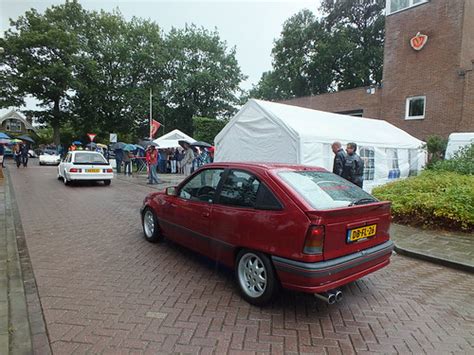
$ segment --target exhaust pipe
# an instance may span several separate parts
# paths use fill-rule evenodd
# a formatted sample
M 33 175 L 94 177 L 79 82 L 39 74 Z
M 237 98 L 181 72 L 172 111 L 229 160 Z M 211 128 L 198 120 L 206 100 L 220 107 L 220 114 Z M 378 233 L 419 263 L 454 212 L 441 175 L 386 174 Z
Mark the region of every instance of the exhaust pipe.
M 325 292 L 323 293 L 315 293 L 314 296 L 324 301 L 330 305 L 336 303 L 336 294 L 335 294 L 331 292 Z M 342 297 L 342 294 L 341 295 Z
M 338 302 L 342 301 L 343 295 L 342 291 L 338 290 L 337 290 L 335 294 L 336 301 Z

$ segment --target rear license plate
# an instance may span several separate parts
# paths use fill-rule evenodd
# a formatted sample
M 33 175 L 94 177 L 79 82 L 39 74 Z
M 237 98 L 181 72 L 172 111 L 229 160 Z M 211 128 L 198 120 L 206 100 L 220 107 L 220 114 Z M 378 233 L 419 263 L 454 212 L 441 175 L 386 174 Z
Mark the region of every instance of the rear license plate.
M 101 170 L 99 169 L 86 169 L 86 172 L 89 173 L 100 173 Z
M 349 230 L 348 229 L 347 238 L 347 242 L 350 243 L 358 240 L 367 238 L 375 236 L 376 232 L 376 225 L 371 225 L 363 227 Z

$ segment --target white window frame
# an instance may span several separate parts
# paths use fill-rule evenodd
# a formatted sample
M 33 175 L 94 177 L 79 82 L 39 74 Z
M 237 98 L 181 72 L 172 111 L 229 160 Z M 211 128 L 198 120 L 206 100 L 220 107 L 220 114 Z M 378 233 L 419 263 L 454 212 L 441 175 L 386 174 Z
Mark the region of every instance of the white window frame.
M 374 147 L 366 146 L 363 146 L 359 147 L 359 155 L 364 162 L 364 174 L 363 176 L 365 181 L 371 181 L 375 180 L 375 151 Z M 372 154 L 372 156 L 369 156 L 365 153 L 370 151 Z M 364 152 L 364 154 L 361 153 Z
M 414 0 L 409 0 L 409 4 L 408 6 L 398 10 L 392 12 L 391 9 L 391 0 L 386 0 L 386 15 L 388 16 L 405 10 L 411 8 L 424 4 L 429 2 L 431 0 L 423 0 L 418 3 L 414 3 Z
M 421 120 L 425 118 L 426 110 L 426 105 L 427 103 L 426 96 L 415 96 L 413 97 L 409 97 L 406 99 L 406 103 L 405 120 Z M 417 99 L 424 99 L 423 114 L 422 116 L 409 116 L 410 101 L 415 100 Z

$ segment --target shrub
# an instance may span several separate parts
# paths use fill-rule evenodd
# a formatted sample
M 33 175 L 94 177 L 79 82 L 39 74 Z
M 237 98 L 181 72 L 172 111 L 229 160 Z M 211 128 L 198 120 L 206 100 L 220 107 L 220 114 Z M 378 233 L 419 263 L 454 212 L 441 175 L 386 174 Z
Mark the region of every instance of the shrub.
M 388 200 L 392 202 L 392 213 L 394 220 L 400 223 L 446 229 L 452 229 L 470 232 L 474 230 L 474 176 L 442 171 L 424 171 L 419 176 L 397 181 L 374 189 L 372 194 L 382 200 Z
M 470 175 L 474 175 L 474 144 L 469 145 L 471 146 L 464 147 L 458 150 L 451 159 L 447 160 L 439 161 L 431 165 L 429 169 L 437 171 L 447 171 L 456 172 L 462 174 Z
M 428 153 L 428 167 L 437 162 L 443 159 L 447 146 L 448 140 L 444 138 L 435 135 L 428 137 L 426 143 L 423 147 L 427 149 Z

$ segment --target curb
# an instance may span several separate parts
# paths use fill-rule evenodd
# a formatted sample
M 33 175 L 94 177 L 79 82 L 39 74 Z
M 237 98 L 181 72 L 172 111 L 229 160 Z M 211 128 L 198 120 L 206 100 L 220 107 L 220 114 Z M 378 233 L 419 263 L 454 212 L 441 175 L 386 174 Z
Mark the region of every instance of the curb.
M 470 273 L 474 273 L 474 266 L 462 263 L 457 262 L 450 260 L 441 258 L 426 254 L 421 253 L 417 251 L 412 250 L 399 247 L 395 244 L 394 250 L 400 255 L 404 255 L 409 257 L 426 261 L 440 265 L 463 271 L 469 272 Z
M 5 175 L 5 185 L 8 189 L 14 228 L 16 239 L 17 248 L 20 267 L 23 280 L 23 286 L 26 303 L 27 313 L 33 353 L 47 354 L 51 354 L 50 342 L 43 311 L 33 270 L 28 250 L 14 190 L 11 180 L 9 169 L 4 169 Z

